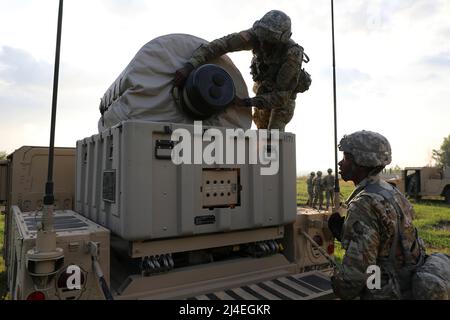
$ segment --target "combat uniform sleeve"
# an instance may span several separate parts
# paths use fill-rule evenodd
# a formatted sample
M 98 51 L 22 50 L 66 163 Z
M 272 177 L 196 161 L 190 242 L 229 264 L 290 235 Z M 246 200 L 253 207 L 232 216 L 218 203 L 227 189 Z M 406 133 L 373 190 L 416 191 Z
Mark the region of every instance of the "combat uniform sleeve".
M 287 59 L 281 66 L 276 78 L 276 86 L 271 92 L 258 95 L 251 99 L 251 104 L 253 106 L 265 109 L 270 109 L 279 108 L 287 104 L 295 92 L 297 85 L 303 57 L 303 51 L 299 46 L 294 46 L 287 52 Z
M 373 200 L 368 197 L 361 197 L 350 204 L 346 220 L 344 223 L 342 234 L 342 245 L 345 250 L 345 254 L 343 258 L 342 264 L 338 270 L 336 270 L 332 278 L 332 286 L 335 293 L 340 299 L 353 299 L 361 295 L 365 288 L 368 276 L 367 269 L 370 265 L 376 265 L 380 241 L 380 229 L 371 201 Z
M 188 63 L 192 64 L 194 68 L 195 68 L 205 63 L 210 60 L 221 56 L 229 52 L 239 51 L 244 50 L 252 50 L 254 41 L 253 39 L 253 35 L 250 30 L 246 30 L 238 33 L 234 33 L 218 39 L 214 40 L 207 44 L 203 44 L 198 48 L 194 52 Z

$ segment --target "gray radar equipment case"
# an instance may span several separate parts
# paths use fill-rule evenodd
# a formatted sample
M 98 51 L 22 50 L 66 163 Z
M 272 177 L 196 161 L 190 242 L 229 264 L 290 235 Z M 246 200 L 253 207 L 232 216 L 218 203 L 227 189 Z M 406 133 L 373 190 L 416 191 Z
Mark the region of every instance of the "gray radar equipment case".
M 194 125 L 155 123 L 144 121 L 133 120 L 124 122 L 101 133 L 84 139 L 77 142 L 77 155 L 75 207 L 77 212 L 107 228 L 124 239 L 130 241 L 186 236 L 285 225 L 296 220 L 296 188 L 295 135 L 288 133 L 280 133 L 278 147 L 252 144 L 249 138 L 245 138 L 246 164 L 184 164 L 174 165 L 170 155 L 175 142 L 171 140 L 171 132 L 178 128 L 184 128 L 194 137 Z M 273 152 L 278 153 L 279 165 L 278 172 L 273 175 L 261 175 L 262 164 L 248 164 L 249 150 L 252 146 L 256 148 L 269 148 Z M 213 128 L 223 133 L 223 146 L 226 146 L 225 128 Z M 211 142 L 203 142 L 203 150 Z M 203 135 L 208 127 L 203 127 Z M 236 160 L 236 144 L 234 155 Z

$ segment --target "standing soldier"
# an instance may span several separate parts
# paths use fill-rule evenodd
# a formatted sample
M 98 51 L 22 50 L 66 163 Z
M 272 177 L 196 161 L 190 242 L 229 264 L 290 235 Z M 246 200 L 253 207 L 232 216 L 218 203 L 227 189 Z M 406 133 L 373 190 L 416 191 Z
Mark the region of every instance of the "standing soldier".
M 304 53 L 304 49 L 291 39 L 291 19 L 284 13 L 274 9 L 264 15 L 261 19 L 255 22 L 252 28 L 217 39 L 196 49 L 184 67 L 176 71 L 174 82 L 177 87 L 182 86 L 191 72 L 199 66 L 215 58 L 230 52 L 245 50 L 253 50 L 253 57 L 250 69 L 255 83 L 254 87 L 255 97 L 243 99 L 236 97 L 235 105 L 246 107 L 256 107 L 252 118 L 259 129 L 277 129 L 284 131 L 285 126 L 293 117 L 297 93 L 307 91 L 312 79 L 301 67 L 303 61 L 308 62 L 308 58 Z
M 315 172 L 311 172 L 309 177 L 306 182 L 307 184 L 307 188 L 308 196 L 307 205 L 312 206 L 313 204 L 314 194 L 313 185 L 315 174 Z
M 317 172 L 317 177 L 315 178 L 313 182 L 314 196 L 313 208 L 316 208 L 317 202 L 318 200 L 319 202 L 319 210 L 322 210 L 323 200 L 323 187 L 322 172 L 320 171 Z
M 326 210 L 330 209 L 329 208 L 330 200 L 331 198 L 331 203 L 333 206 L 334 188 L 335 179 L 334 175 L 332 175 L 333 170 L 330 168 L 327 170 L 328 174 L 324 179 L 324 185 L 326 200 Z

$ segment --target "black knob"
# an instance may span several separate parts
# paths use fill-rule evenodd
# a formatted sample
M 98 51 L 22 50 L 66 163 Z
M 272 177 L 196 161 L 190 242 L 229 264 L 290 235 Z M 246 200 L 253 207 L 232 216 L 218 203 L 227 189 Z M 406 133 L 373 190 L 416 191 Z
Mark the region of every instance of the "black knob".
M 220 74 L 217 73 L 213 75 L 213 83 L 220 87 L 224 85 L 226 80 L 224 76 Z
M 212 98 L 218 99 L 220 98 L 222 94 L 222 90 L 219 87 L 213 86 L 209 89 L 209 93 Z

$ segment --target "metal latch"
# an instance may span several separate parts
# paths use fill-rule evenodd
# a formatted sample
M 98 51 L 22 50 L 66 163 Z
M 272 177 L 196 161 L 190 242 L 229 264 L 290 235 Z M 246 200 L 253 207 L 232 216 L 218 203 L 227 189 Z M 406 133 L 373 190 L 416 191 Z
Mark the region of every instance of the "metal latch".
M 175 142 L 171 140 L 156 140 L 155 149 L 155 158 L 163 160 L 170 160 L 171 158 L 172 149 L 174 148 Z

